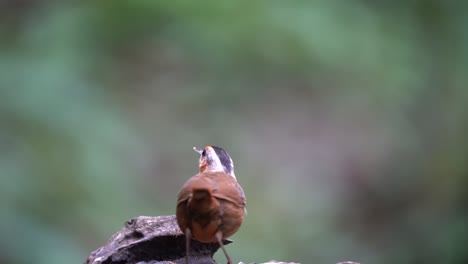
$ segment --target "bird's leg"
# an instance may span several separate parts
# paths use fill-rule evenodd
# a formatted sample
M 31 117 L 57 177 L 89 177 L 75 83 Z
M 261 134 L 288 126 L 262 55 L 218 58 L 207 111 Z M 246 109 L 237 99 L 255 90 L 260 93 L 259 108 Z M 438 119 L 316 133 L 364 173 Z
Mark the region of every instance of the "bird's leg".
M 225 255 L 228 262 L 226 263 L 230 264 L 234 264 L 233 263 L 226 250 L 224 247 L 222 239 L 222 235 L 221 231 L 217 231 L 216 236 L 218 242 L 221 248 Z
M 189 264 L 189 258 L 190 246 L 191 232 L 189 228 L 186 228 L 185 237 L 186 235 L 186 264 Z

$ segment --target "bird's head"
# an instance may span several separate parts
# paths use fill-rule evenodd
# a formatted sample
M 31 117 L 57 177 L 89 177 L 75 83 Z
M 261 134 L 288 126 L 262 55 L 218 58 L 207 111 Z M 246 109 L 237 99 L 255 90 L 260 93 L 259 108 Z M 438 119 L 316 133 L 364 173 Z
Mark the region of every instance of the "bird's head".
M 200 154 L 199 163 L 199 172 L 201 173 L 207 171 L 211 171 L 215 172 L 217 171 L 226 173 L 230 175 L 235 178 L 233 161 L 227 152 L 223 149 L 219 147 L 213 146 L 207 146 L 202 149 L 197 149 L 195 146 L 193 149 Z

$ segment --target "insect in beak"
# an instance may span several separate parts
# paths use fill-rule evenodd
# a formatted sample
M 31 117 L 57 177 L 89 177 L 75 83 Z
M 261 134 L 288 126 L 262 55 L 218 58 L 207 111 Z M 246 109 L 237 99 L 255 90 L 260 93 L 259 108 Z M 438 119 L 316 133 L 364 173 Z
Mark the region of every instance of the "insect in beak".
M 204 150 L 197 149 L 196 147 L 192 147 L 194 148 L 192 149 L 201 155 L 203 151 Z

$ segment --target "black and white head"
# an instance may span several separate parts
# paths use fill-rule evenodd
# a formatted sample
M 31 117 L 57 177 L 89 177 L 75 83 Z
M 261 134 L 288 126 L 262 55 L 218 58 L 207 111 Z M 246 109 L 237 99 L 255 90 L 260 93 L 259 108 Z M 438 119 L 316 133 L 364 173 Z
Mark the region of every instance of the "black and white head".
M 219 171 L 224 172 L 230 175 L 235 178 L 233 161 L 227 152 L 223 149 L 219 147 L 213 146 L 207 146 L 203 148 L 205 149 L 200 150 L 194 147 L 193 149 L 200 154 L 199 163 L 199 172 L 201 173 L 207 171 Z

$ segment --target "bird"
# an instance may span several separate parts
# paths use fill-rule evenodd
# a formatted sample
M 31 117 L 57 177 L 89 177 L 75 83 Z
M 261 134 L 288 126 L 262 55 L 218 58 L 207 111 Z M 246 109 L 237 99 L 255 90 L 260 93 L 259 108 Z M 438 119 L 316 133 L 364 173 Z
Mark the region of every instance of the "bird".
M 225 249 L 222 241 L 228 238 L 238 231 L 246 214 L 246 196 L 235 175 L 233 161 L 227 152 L 222 148 L 215 146 L 206 146 L 202 149 L 192 148 L 200 154 L 199 161 L 199 172 L 186 181 L 180 190 L 177 199 L 176 217 L 178 225 L 186 238 L 186 263 L 189 264 L 189 252 L 190 240 L 193 239 L 205 243 L 218 243 L 222 250 L 227 260 L 228 264 L 233 264 L 232 260 Z

